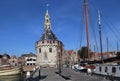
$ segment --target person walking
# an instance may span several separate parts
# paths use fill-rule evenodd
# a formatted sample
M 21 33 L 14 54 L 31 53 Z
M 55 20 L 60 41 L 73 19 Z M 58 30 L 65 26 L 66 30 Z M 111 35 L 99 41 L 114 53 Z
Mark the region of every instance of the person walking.
M 25 80 L 27 81 L 34 81 L 32 75 L 30 75 L 30 77 Z

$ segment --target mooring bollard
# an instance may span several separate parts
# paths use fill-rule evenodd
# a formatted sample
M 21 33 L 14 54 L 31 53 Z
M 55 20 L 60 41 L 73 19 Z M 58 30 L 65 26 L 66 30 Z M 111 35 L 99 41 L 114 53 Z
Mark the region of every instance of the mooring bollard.
M 41 77 L 41 70 L 40 72 L 41 68 L 40 66 L 39 69 L 39 80 Z
M 26 81 L 33 81 L 33 78 L 31 74 L 30 77 L 27 78 Z
M 26 81 L 33 81 L 34 79 L 33 80 L 33 75 L 29 73 L 31 72 L 29 70 L 26 74 Z

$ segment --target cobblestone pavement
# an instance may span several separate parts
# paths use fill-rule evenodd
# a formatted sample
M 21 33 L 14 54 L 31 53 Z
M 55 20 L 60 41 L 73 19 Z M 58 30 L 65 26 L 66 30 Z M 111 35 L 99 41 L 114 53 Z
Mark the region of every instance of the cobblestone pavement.
M 77 72 L 69 68 L 62 68 L 62 72 L 61 75 L 67 77 L 71 78 L 68 80 L 65 79 L 58 74 L 54 73 L 58 71 L 57 69 L 51 68 L 41 68 L 41 79 L 39 79 L 39 70 L 37 70 L 33 76 L 34 80 L 32 81 L 110 81 L 103 78 L 105 77 L 99 77 L 94 75 L 92 76 L 87 75 L 86 73 L 80 72 L 77 71 Z

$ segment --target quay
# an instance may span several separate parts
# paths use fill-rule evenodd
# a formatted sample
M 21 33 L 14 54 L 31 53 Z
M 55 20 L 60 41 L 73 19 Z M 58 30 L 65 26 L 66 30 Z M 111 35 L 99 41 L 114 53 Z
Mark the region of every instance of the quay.
M 85 74 L 87 73 L 72 70 L 71 68 L 62 68 L 62 70 L 61 74 L 57 74 L 56 72 L 58 72 L 58 69 L 52 68 L 41 68 L 40 75 L 41 73 L 41 78 L 39 78 L 39 69 L 36 69 L 34 73 L 33 71 L 32 78 L 33 79 L 29 81 L 111 81 L 104 78 L 104 77 L 92 75 L 93 76 L 89 75 Z M 67 78 L 68 79 L 65 78 L 66 76 Z

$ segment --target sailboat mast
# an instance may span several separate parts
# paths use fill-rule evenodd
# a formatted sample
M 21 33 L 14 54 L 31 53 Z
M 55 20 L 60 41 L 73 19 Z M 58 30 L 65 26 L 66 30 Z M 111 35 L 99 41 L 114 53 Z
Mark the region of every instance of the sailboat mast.
M 90 50 L 89 45 L 89 40 L 88 27 L 88 5 L 87 0 L 84 0 L 84 6 L 85 10 L 86 22 L 86 35 L 87 39 L 86 37 L 87 41 L 87 46 L 88 50 L 87 51 L 88 57 L 88 61 L 90 61 L 90 53 L 89 48 Z
M 96 54 L 95 48 L 96 46 L 94 42 L 94 62 L 95 60 L 95 52 Z
M 117 41 L 117 53 L 119 50 L 119 45 Z
M 98 21 L 99 29 L 100 41 L 100 46 L 101 58 L 102 63 L 103 62 L 103 58 L 102 49 L 102 35 L 101 28 L 100 15 L 100 11 L 98 11 Z
M 107 57 L 109 57 L 109 52 L 108 54 L 109 50 L 109 46 L 108 41 L 108 37 L 106 37 L 107 49 Z
M 109 52 L 109 48 L 108 41 L 108 37 L 106 37 L 107 49 L 107 54 Z

